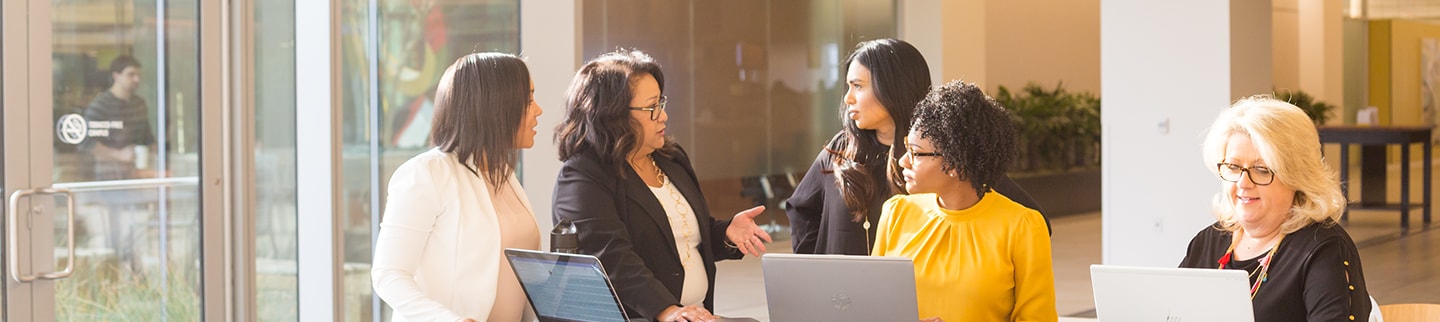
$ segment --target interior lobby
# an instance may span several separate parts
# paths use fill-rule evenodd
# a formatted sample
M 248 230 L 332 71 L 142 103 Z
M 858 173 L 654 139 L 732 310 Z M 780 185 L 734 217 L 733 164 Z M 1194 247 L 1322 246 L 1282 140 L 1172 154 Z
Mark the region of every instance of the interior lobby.
M 1341 174 L 1351 206 L 1344 224 L 1363 258 L 1369 294 L 1377 304 L 1440 303 L 1440 224 L 1431 222 L 1433 142 L 1440 142 L 1440 0 L 733 0 L 6 0 L 0 7 L 0 122 L 0 175 L 5 199 L 0 254 L 6 284 L 0 292 L 0 321 L 391 321 L 395 312 L 372 289 L 372 266 L 392 176 L 403 162 L 430 149 L 437 84 L 451 62 L 471 52 L 518 54 L 528 66 L 540 114 L 534 146 L 520 152 L 517 175 L 547 250 L 560 157 L 554 133 L 566 116 L 566 92 L 583 63 L 619 48 L 645 51 L 664 67 L 669 135 L 687 151 L 710 214 L 728 216 L 759 204 L 768 207 L 755 221 L 775 238 L 768 252 L 789 253 L 792 247 L 785 202 L 828 141 L 841 129 L 847 89 L 844 60 L 860 42 L 884 38 L 903 39 L 922 52 L 935 85 L 957 80 L 975 84 L 1015 113 L 1021 136 L 1020 156 L 1009 174 L 1042 205 L 1050 225 L 1057 313 L 1063 322 L 1097 319 L 1090 265 L 1176 267 L 1195 233 L 1216 221 L 1210 210 L 1220 180 L 1200 151 L 1206 128 L 1235 100 L 1266 93 L 1303 106 L 1320 129 L 1325 164 Z M 760 257 L 717 262 L 714 314 L 771 321 Z M 123 172 L 107 166 L 104 158 L 120 158 Z M 107 110 L 115 97 L 133 103 Z M 1375 139 L 1357 133 L 1406 136 Z M 133 141 L 115 149 L 117 137 Z

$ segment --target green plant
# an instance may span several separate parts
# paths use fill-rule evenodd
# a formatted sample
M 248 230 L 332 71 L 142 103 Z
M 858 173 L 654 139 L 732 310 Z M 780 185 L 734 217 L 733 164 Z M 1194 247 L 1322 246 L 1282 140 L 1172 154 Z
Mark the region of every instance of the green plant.
M 1092 168 L 1098 166 L 1100 161 L 1100 99 L 1087 92 L 1073 93 L 1065 91 L 1062 81 L 1051 90 L 1034 83 L 1027 84 L 1019 92 L 1012 92 L 1004 86 L 1000 86 L 994 98 L 1000 104 L 1011 111 L 1019 134 L 1019 144 L 1015 172 L 1041 172 L 1064 171 L 1079 168 Z
M 1273 89 L 1276 99 L 1288 102 L 1302 109 L 1311 119 L 1317 125 L 1323 125 L 1330 119 L 1330 115 L 1335 106 L 1323 102 L 1315 99 L 1306 92 L 1299 90 L 1288 90 L 1282 91 Z

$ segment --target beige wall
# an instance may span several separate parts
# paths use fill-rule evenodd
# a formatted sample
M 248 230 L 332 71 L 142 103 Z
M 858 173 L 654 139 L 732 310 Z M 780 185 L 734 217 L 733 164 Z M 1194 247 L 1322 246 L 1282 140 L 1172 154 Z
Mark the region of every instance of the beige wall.
M 1089 92 L 1098 95 L 1100 90 L 1100 2 L 1096 0 L 1059 1 L 1051 0 L 991 0 L 984 3 L 986 38 L 984 44 L 986 64 L 984 89 L 991 92 L 999 85 L 1015 88 L 1023 87 L 1027 82 L 1036 82 L 1048 87 L 1062 81 L 1068 90 Z
M 1272 0 L 1272 58 L 1273 84 L 1276 89 L 1300 89 L 1298 56 L 1299 52 L 1299 31 L 1298 0 Z
M 1371 27 L 1371 67 L 1371 104 L 1380 108 L 1382 124 L 1388 119 L 1392 125 L 1419 125 L 1425 121 L 1422 117 L 1420 92 L 1421 82 L 1421 59 L 1420 54 L 1421 38 L 1440 38 L 1440 25 L 1413 21 L 1393 20 L 1391 21 L 1373 21 Z
M 1345 0 L 1272 0 L 1273 46 L 1272 58 L 1274 88 L 1281 90 L 1303 90 L 1320 101 L 1339 106 L 1344 102 L 1344 90 L 1343 37 Z M 1331 119 L 1330 124 L 1340 124 L 1344 122 L 1343 110 L 1337 109 Z

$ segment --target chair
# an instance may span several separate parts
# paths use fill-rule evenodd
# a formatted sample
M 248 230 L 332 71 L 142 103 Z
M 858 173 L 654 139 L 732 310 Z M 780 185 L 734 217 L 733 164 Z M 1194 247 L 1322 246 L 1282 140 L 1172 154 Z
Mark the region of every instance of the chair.
M 1429 304 L 1412 303 L 1408 304 L 1390 304 L 1380 306 L 1380 310 L 1386 321 L 1391 322 L 1433 321 L 1440 321 L 1440 304 Z

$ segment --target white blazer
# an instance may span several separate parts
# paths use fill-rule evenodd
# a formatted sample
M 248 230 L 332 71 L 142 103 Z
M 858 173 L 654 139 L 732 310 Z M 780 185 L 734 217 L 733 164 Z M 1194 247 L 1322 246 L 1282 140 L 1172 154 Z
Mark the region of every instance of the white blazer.
M 503 255 L 496 211 L 490 197 L 489 182 L 466 169 L 452 154 L 432 149 L 405 162 L 392 175 L 388 188 L 388 199 L 375 249 L 372 278 L 375 293 L 394 309 L 394 321 L 453 321 L 466 317 L 482 321 L 488 318 L 495 301 Z M 527 212 L 533 214 L 528 198 L 513 174 L 508 182 L 519 196 Z

